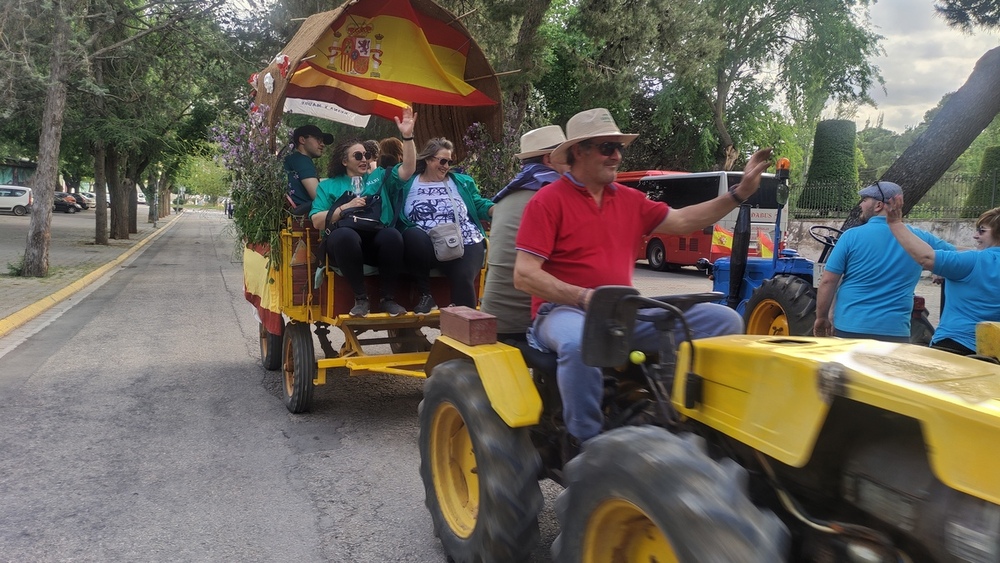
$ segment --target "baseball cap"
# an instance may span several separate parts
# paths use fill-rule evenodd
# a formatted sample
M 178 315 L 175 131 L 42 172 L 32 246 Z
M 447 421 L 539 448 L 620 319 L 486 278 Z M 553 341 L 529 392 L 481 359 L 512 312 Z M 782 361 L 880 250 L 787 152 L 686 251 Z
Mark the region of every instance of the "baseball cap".
M 859 191 L 859 196 L 863 198 L 868 197 L 884 203 L 896 196 L 904 194 L 902 188 L 896 183 L 885 181 L 876 181 L 874 184 L 870 185 Z
M 332 134 L 322 132 L 320 128 L 312 124 L 308 124 L 299 127 L 294 130 L 292 134 L 292 144 L 297 146 L 299 138 L 305 136 L 311 136 L 322 140 L 327 145 L 334 143 L 334 138 Z

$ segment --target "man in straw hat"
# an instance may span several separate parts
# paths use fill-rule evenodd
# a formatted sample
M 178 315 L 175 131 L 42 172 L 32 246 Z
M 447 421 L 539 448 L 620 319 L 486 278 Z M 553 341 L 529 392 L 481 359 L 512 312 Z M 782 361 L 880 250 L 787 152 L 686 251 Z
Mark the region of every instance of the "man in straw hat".
M 482 310 L 497 317 L 497 330 L 501 339 L 512 338 L 522 339 L 531 323 L 531 296 L 514 287 L 513 273 L 516 254 L 515 240 L 525 206 L 540 188 L 558 180 L 565 168 L 551 164 L 551 152 L 566 139 L 560 126 L 551 125 L 527 132 L 520 139 L 520 153 L 515 156 L 523 163 L 521 170 L 508 185 L 495 196 L 489 241 L 488 269 L 481 306 Z
M 572 439 L 568 454 L 602 430 L 604 419 L 601 408 L 603 381 L 601 369 L 583 364 L 581 351 L 584 317 L 594 288 L 606 285 L 631 285 L 636 245 L 643 234 L 658 233 L 688 233 L 715 223 L 758 190 L 761 173 L 768 167 L 772 149 L 757 150 L 746 165 L 742 181 L 728 193 L 709 201 L 678 209 L 647 199 L 643 192 L 614 183 L 624 150 L 638 135 L 621 133 L 607 109 L 597 108 L 577 113 L 565 126 L 568 140 L 558 146 L 551 155 L 553 163 L 569 165 L 569 172 L 534 196 L 526 207 L 516 242 L 517 253 L 514 276 L 515 287 L 532 295 L 533 324 L 527 335 L 531 345 L 557 354 L 557 380 L 563 403 L 563 417 Z M 742 319 L 736 312 L 720 305 L 706 303 L 693 306 L 684 316 L 696 338 L 743 332 Z M 632 345 L 641 350 L 656 351 L 657 333 L 651 322 L 636 322 Z

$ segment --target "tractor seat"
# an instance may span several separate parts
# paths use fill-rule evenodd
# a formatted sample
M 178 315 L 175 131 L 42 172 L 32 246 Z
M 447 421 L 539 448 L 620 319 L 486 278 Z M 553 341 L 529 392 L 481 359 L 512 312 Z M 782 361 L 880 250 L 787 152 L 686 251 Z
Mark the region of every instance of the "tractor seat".
M 555 376 L 557 365 L 557 355 L 552 352 L 543 352 L 533 347 L 528 343 L 524 334 L 517 335 L 503 334 L 498 334 L 498 341 L 502 342 L 516 348 L 520 351 L 525 362 L 528 367 L 534 370 L 539 370 L 547 374 Z

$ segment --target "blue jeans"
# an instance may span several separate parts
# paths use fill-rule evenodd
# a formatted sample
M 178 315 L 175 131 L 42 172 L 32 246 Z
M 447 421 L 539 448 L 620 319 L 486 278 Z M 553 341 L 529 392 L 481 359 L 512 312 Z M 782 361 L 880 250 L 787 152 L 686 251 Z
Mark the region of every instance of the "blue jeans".
M 585 365 L 582 360 L 582 342 L 585 314 L 583 310 L 572 306 L 545 303 L 540 307 L 537 317 L 528 332 L 528 340 L 531 345 L 544 352 L 554 352 L 557 356 L 557 381 L 563 404 L 563 417 L 569 432 L 582 443 L 601 432 L 604 422 L 601 406 L 604 388 L 602 369 Z M 694 338 L 743 333 L 743 322 L 739 314 L 727 307 L 718 304 L 702 303 L 692 307 L 684 314 Z M 660 337 L 652 322 L 636 321 L 631 340 L 632 348 L 649 353 L 657 352 Z M 684 330 L 679 327 L 675 331 L 675 341 L 680 342 L 684 337 Z

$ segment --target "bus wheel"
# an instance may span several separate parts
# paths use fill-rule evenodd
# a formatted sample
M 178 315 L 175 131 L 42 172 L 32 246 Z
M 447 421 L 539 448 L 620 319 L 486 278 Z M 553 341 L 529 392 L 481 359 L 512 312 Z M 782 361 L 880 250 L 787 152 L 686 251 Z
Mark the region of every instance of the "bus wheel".
M 796 276 L 780 275 L 765 281 L 755 290 L 746 305 L 744 316 L 747 334 L 781 336 L 812 336 L 816 313 L 816 293 L 813 287 L 805 280 Z
M 667 266 L 665 258 L 665 249 L 661 241 L 653 239 L 648 242 L 646 252 L 647 260 L 651 269 L 658 271 L 663 271 L 667 269 Z

